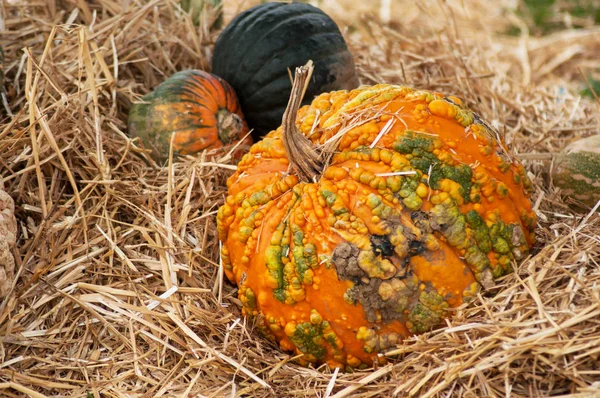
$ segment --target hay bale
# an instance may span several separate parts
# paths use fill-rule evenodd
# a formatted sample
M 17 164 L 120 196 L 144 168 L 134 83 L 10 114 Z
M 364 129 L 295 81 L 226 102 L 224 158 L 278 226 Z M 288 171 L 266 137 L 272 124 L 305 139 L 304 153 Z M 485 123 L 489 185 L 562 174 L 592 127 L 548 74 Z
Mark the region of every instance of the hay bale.
M 2 182 L 0 179 L 0 300 L 7 296 L 12 286 L 14 279 L 14 273 L 15 263 L 12 250 L 16 243 L 17 231 L 16 219 L 14 215 L 14 204 L 13 199 L 4 191 Z
M 208 70 L 216 33 L 201 23 L 199 27 L 169 0 L 28 1 L 4 1 L 0 11 L 6 31 L 2 31 L 6 100 L 14 116 L 0 116 L 0 172 L 7 193 L 14 199 L 18 225 L 15 288 L 0 302 L 0 394 L 33 391 L 41 396 L 179 396 L 188 394 L 226 396 L 501 396 L 593 395 L 598 393 L 600 243 L 600 220 L 596 212 L 582 215 L 572 212 L 549 183 L 545 162 L 524 160 L 534 180 L 539 221 L 537 251 L 491 293 L 460 309 L 444 328 L 405 341 L 388 353 L 389 365 L 353 373 L 299 367 L 288 355 L 257 335 L 240 314 L 235 287 L 222 281 L 214 216 L 226 192 L 225 180 L 235 167 L 227 153 L 214 152 L 157 165 L 125 130 L 128 107 L 175 71 L 193 68 Z M 339 22 L 355 57 L 363 84 L 385 81 L 456 94 L 500 131 L 514 153 L 547 153 L 560 151 L 574 136 L 590 136 L 600 125 L 597 103 L 578 96 L 580 74 L 598 66 L 599 27 L 561 31 L 543 38 L 503 35 L 508 22 L 519 24 L 503 1 L 491 5 L 474 1 L 420 2 L 401 12 L 392 4 L 390 25 L 378 23 L 378 7 L 358 15 L 349 0 L 322 2 L 323 9 Z M 227 2 L 224 12 L 227 19 L 256 2 Z

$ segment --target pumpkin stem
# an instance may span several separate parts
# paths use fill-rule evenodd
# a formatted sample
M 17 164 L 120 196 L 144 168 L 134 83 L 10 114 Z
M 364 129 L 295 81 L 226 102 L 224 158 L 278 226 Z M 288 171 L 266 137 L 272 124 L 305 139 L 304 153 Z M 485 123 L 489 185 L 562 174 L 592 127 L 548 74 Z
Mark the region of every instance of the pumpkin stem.
M 237 114 L 230 112 L 226 109 L 221 109 L 216 113 L 217 118 L 217 122 L 218 134 L 220 141 L 225 144 L 229 144 L 238 138 L 240 133 L 243 128 L 243 121 Z
M 323 162 L 320 154 L 310 140 L 297 129 L 296 122 L 297 114 L 314 68 L 311 60 L 309 60 L 306 65 L 296 68 L 290 97 L 282 119 L 283 137 L 283 143 L 290 163 L 290 167 L 295 171 L 302 180 L 315 182 L 320 175 L 323 169 Z

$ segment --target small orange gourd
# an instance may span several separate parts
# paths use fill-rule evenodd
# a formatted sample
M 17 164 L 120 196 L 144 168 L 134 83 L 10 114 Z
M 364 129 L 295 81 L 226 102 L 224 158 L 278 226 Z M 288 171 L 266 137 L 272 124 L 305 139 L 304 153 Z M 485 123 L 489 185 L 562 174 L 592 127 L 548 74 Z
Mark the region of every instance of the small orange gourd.
M 248 129 L 234 90 L 226 81 L 215 75 L 199 70 L 187 70 L 176 73 L 159 85 L 156 89 L 142 98 L 142 102 L 134 104 L 129 112 L 128 125 L 130 135 L 140 137 L 145 146 L 151 150 L 154 157 L 162 161 L 168 157 L 171 139 L 173 134 L 173 147 L 175 154 L 187 155 L 196 153 L 206 149 L 214 149 L 237 143 L 247 135 Z M 250 145 L 252 139 L 247 137 L 243 144 Z
M 228 197 L 218 212 L 218 232 L 223 244 L 222 261 L 227 277 L 238 285 L 244 314 L 256 320 L 259 329 L 283 348 L 303 355 L 301 362 L 356 367 L 371 365 L 378 355 L 410 335 L 430 330 L 452 314 L 450 310 L 475 297 L 480 287 L 489 287 L 527 255 L 534 241 L 535 216 L 529 200 L 531 185 L 522 165 L 511 159 L 489 126 L 456 98 L 396 85 L 384 84 L 322 94 L 296 112 L 300 103 L 292 98 L 282 126 L 254 145 L 242 159 L 235 174 L 228 181 Z M 295 93 L 301 92 L 303 83 L 296 81 Z M 306 71 L 300 68 L 295 75 L 302 77 Z

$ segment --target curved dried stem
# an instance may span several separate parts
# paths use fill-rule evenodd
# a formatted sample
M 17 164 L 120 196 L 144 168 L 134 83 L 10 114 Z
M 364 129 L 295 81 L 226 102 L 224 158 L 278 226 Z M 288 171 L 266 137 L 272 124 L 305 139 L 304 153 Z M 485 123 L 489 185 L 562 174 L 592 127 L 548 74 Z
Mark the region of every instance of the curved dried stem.
M 306 65 L 296 68 L 290 98 L 282 119 L 283 135 L 283 142 L 291 167 L 303 181 L 316 181 L 320 175 L 323 169 L 323 163 L 320 154 L 310 140 L 299 131 L 296 126 L 296 117 L 313 70 L 313 63 L 309 60 Z

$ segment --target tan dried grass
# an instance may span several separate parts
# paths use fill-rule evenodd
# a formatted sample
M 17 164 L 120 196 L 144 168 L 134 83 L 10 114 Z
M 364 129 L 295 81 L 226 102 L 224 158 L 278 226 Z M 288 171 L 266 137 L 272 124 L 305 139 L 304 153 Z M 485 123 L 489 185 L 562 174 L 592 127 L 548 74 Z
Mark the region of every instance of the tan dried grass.
M 0 170 L 6 189 L 16 201 L 20 232 L 16 258 L 18 276 L 9 295 L 0 302 L 0 396 L 148 397 L 153 396 L 319 396 L 323 397 L 436 396 L 599 396 L 600 390 L 600 221 L 597 207 L 586 214 L 574 213 L 551 186 L 547 176 L 549 162 L 522 155 L 535 183 L 535 207 L 540 220 L 536 252 L 492 292 L 458 313 L 444 328 L 408 340 L 389 353 L 389 365 L 352 373 L 298 367 L 292 358 L 257 335 L 241 316 L 235 288 L 221 279 L 214 215 L 225 196 L 225 180 L 233 168 L 225 153 L 209 153 L 160 166 L 154 163 L 134 140 L 128 139 L 124 122 L 130 104 L 176 70 L 208 67 L 215 34 L 194 26 L 169 0 L 11 1 L 0 3 L 8 85 L 7 100 L 12 115 L 0 119 Z M 515 154 L 557 152 L 573 139 L 595 133 L 600 125 L 599 104 L 578 97 L 580 75 L 598 67 L 600 27 L 565 31 L 541 39 L 498 35 L 508 22 L 519 23 L 505 8 L 508 2 L 491 6 L 470 0 L 392 5 L 392 27 L 375 22 L 379 9 L 354 10 L 349 0 L 322 1 L 320 5 L 343 25 L 364 83 L 384 82 L 408 84 L 458 95 L 499 130 Z M 228 18 L 253 2 L 227 2 Z

